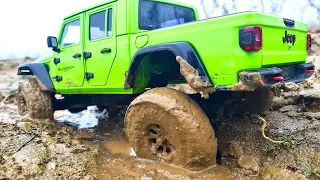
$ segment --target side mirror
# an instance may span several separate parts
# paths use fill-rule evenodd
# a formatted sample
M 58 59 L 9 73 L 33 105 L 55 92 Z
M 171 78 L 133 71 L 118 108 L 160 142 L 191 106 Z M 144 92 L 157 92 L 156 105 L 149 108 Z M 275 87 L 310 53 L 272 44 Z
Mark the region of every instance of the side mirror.
M 58 47 L 58 45 L 57 38 L 52 36 L 48 36 L 50 37 L 47 37 L 47 45 L 50 49 L 51 47 L 54 52 L 58 52 L 59 54 L 60 50 Z

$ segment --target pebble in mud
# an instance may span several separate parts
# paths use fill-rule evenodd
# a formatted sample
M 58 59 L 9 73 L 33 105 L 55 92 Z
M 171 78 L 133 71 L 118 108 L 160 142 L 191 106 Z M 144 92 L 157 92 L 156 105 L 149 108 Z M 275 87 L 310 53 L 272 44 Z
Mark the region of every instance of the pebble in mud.
M 230 146 L 231 153 L 237 160 L 239 166 L 248 170 L 251 170 L 255 172 L 258 172 L 259 170 L 260 169 L 258 164 L 253 156 L 248 155 L 244 153 L 241 146 L 236 142 L 232 142 Z
M 4 164 L 5 163 L 5 159 L 4 159 L 3 155 L 0 155 L 0 164 Z
M 152 177 L 148 177 L 145 175 L 141 177 L 141 180 L 153 180 L 153 178 Z
M 142 169 L 146 167 L 145 166 L 140 164 L 139 163 L 138 168 Z
M 31 131 L 32 129 L 32 127 L 30 123 L 26 122 L 20 122 L 17 124 L 17 128 L 18 127 L 23 130 L 27 132 Z
M 74 147 L 73 147 L 71 151 L 71 153 L 82 153 L 89 150 L 88 148 L 83 145 L 78 145 Z

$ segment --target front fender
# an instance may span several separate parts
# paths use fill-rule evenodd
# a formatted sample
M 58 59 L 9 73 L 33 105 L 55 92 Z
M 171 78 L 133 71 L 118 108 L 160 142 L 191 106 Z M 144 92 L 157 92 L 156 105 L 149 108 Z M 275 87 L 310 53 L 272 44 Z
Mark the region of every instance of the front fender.
M 31 75 L 37 77 L 45 87 L 46 90 L 49 91 L 54 92 L 55 90 L 55 89 L 49 74 L 49 67 L 42 63 L 38 62 L 34 62 L 30 63 L 25 63 L 18 66 L 18 75 Z

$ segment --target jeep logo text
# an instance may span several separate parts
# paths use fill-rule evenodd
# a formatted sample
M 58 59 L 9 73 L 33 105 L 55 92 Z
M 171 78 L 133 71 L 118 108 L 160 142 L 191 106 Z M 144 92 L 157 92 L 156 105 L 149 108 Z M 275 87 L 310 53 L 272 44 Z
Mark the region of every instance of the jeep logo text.
M 285 36 L 283 38 L 283 43 L 292 43 L 292 45 L 294 45 L 296 41 L 296 37 L 297 36 L 293 35 L 287 33 L 289 32 L 285 31 Z

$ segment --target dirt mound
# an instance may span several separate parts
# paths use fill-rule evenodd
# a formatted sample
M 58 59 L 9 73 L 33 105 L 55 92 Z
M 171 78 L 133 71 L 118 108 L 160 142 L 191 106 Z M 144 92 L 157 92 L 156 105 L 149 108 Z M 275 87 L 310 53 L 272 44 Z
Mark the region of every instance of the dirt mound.
M 71 179 L 87 179 L 91 177 L 87 175 L 86 164 L 90 158 L 95 154 L 93 150 L 94 146 L 87 147 L 79 144 L 77 140 L 71 138 L 72 127 L 62 126 L 45 126 L 36 124 L 25 119 L 24 121 L 16 124 L 6 124 L 0 123 L 1 142 L 0 143 L 0 152 L 2 152 L 0 156 L 1 161 L 0 166 L 0 178 L 23 179 L 27 178 L 48 179 L 56 179 L 62 177 L 67 177 Z

